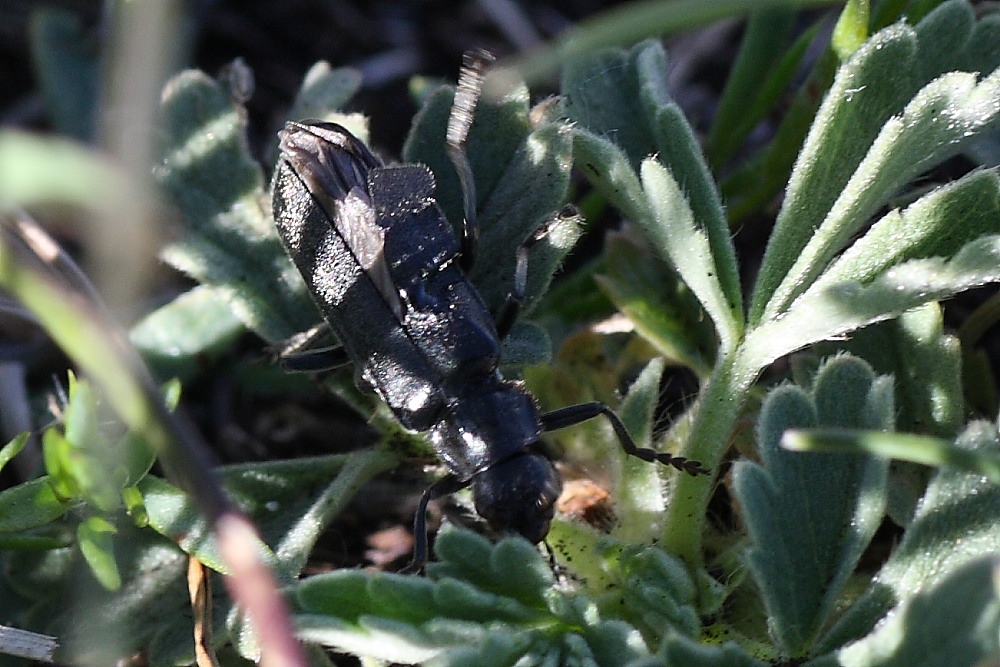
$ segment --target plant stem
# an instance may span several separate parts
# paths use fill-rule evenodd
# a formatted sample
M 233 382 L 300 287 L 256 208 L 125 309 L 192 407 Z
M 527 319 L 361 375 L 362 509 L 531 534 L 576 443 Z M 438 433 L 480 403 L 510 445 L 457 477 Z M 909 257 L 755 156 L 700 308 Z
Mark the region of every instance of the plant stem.
M 734 423 L 749 395 L 749 391 L 759 374 L 759 369 L 747 367 L 738 348 L 730 353 L 721 352 L 711 375 L 703 389 L 684 456 L 701 461 L 703 466 L 711 470 L 712 475 L 692 477 L 685 475 L 678 476 L 666 514 L 661 544 L 666 550 L 681 557 L 694 572 L 703 568 L 702 539 L 705 527 L 707 508 Z

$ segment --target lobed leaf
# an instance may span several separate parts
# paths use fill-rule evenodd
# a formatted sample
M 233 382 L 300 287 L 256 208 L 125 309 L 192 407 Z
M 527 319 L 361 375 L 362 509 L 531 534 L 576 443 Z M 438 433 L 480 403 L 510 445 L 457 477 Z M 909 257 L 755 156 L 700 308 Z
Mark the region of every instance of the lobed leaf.
M 714 322 L 723 346 L 728 347 L 735 344 L 738 322 L 726 308 L 726 296 L 716 275 L 709 239 L 704 230 L 696 221 L 694 211 L 690 208 L 680 185 L 667 170 L 657 160 L 647 159 L 641 164 L 640 175 L 651 214 L 648 220 L 656 224 L 646 231 L 655 247 L 664 248 L 671 263 L 685 283 L 697 297 Z
M 850 608 L 819 645 L 822 650 L 832 650 L 868 633 L 885 614 L 901 603 L 905 603 L 966 565 L 988 554 L 1000 553 L 1000 486 L 977 474 L 941 467 L 933 477 L 902 540 L 879 572 L 862 598 Z M 1000 441 L 995 424 L 974 421 L 957 440 L 956 446 L 970 451 L 996 455 L 1000 450 Z
M 894 376 L 897 402 L 897 429 L 901 432 L 933 435 L 951 440 L 960 431 L 965 413 L 963 393 L 962 351 L 958 338 L 944 333 L 942 307 L 935 302 L 931 302 L 905 312 L 895 320 L 880 323 L 855 332 L 841 347 L 871 362 L 877 373 Z M 894 460 L 890 468 L 888 514 L 900 526 L 908 525 L 918 502 L 924 493 L 932 468 Z
M 702 643 L 681 635 L 673 635 L 666 640 L 661 651 L 668 665 L 697 665 L 701 667 L 764 667 L 773 663 L 760 660 L 752 656 L 732 640 L 718 645 Z
M 231 345 L 245 330 L 244 324 L 235 314 L 225 291 L 205 285 L 200 285 L 180 295 L 167 304 L 147 315 L 132 327 L 129 333 L 130 340 L 139 351 L 155 376 L 189 380 L 204 368 L 206 361 L 215 360 L 231 349 Z
M 536 609 L 545 609 L 547 605 L 544 593 L 553 584 L 553 575 L 547 564 L 541 557 L 536 547 L 519 538 L 504 539 L 492 546 L 483 537 L 470 532 L 449 529 L 440 531 L 435 543 L 435 552 L 441 560 L 427 565 L 428 576 L 440 580 L 451 577 L 465 581 L 482 590 L 496 592 L 512 598 L 529 608 Z M 511 578 L 510 572 L 518 572 L 517 578 Z
M 656 646 L 670 636 L 697 637 L 701 629 L 701 622 L 696 604 L 697 592 L 694 582 L 682 562 L 677 558 L 654 546 L 628 546 L 621 542 L 604 541 L 600 546 L 608 579 L 607 589 L 596 597 L 598 608 L 608 617 L 622 620 L 639 630 L 648 646 Z
M 661 262 L 654 261 L 648 245 L 623 233 L 611 232 L 605 239 L 605 273 L 593 278 L 619 311 L 626 315 L 635 327 L 636 332 L 670 362 L 675 362 L 690 368 L 703 379 L 709 372 L 709 363 L 715 350 L 715 337 L 710 325 L 701 314 L 697 300 L 683 282 Z
M 869 636 L 836 652 L 836 661 L 808 663 L 816 667 L 826 663 L 847 667 L 931 667 L 944 664 L 956 667 L 988 664 L 1000 651 L 1000 593 L 997 589 L 997 582 L 1000 577 L 1000 565 L 995 556 L 980 558 L 964 564 L 942 577 L 936 578 L 932 586 L 909 599 L 884 620 Z
M 84 29 L 78 16 L 63 10 L 41 7 L 32 14 L 30 24 L 30 42 L 33 66 L 50 118 L 60 134 L 82 141 L 89 141 L 94 135 L 101 63 L 99 57 L 98 41 Z
M 312 66 L 304 77 L 292 107 L 287 115 L 290 120 L 314 119 L 319 120 L 335 120 L 334 114 L 346 105 L 361 87 L 362 77 L 360 71 L 349 68 L 332 68 L 327 61 L 319 61 Z
M 48 477 L 41 477 L 0 491 L 0 533 L 13 533 L 48 524 L 64 515 L 70 509 L 69 505 L 61 501 L 53 490 L 51 482 Z
M 912 259 L 892 267 L 866 285 L 851 282 L 817 286 L 800 297 L 789 311 L 779 319 L 761 325 L 748 334 L 745 343 L 747 358 L 754 367 L 762 368 L 775 359 L 812 343 L 837 337 L 871 323 L 895 317 L 905 311 L 930 301 L 944 299 L 964 290 L 1000 280 L 1000 236 L 988 235 L 967 244 L 951 258 Z
M 974 73 L 940 74 L 943 67 L 955 69 L 969 65 L 965 49 L 972 35 L 972 26 L 958 19 L 955 30 L 946 37 L 926 27 L 890 26 L 875 35 L 841 68 L 821 107 L 796 165 L 760 272 L 751 307 L 751 322 L 773 317 L 784 311 L 796 296 L 806 290 L 840 248 L 900 186 L 953 153 L 996 123 L 1000 110 L 1000 72 L 995 72 L 977 85 Z M 932 22 L 942 16 L 969 11 L 949 1 L 924 20 Z M 938 42 L 942 39 L 958 40 L 962 48 Z
M 301 613 L 296 617 L 300 636 L 361 655 L 408 663 L 428 661 L 437 665 L 539 664 L 554 660 L 559 664 L 618 665 L 649 654 L 637 631 L 625 622 L 602 620 L 597 608 L 585 598 L 567 595 L 552 586 L 552 575 L 536 548 L 519 538 L 507 538 L 492 547 L 484 538 L 467 531 L 444 530 L 435 545 L 442 561 L 429 564 L 427 579 L 379 573 L 340 571 L 309 578 L 294 586 L 295 599 Z M 691 598 L 694 589 L 676 562 L 663 574 L 660 560 L 632 558 L 635 588 L 656 579 L 684 589 Z M 660 590 L 649 589 L 653 599 Z
M 164 257 L 170 264 L 224 294 L 238 317 L 251 329 L 273 343 L 310 327 L 318 317 L 302 281 L 282 249 L 266 207 L 263 173 L 246 146 L 245 110 L 220 84 L 197 70 L 180 73 L 168 83 L 163 96 L 164 135 L 162 164 L 155 171 L 156 177 L 184 214 L 189 227 L 184 240 L 165 249 Z
M 679 273 L 711 316 L 724 346 L 733 344 L 742 325 L 742 300 L 734 250 L 718 193 L 693 132 L 666 88 L 666 55 L 659 42 L 647 41 L 626 52 L 619 49 L 599 51 L 568 66 L 563 75 L 562 87 L 568 115 L 580 125 L 574 147 L 586 174 L 624 213 L 645 230 L 656 252 Z M 642 175 L 642 185 L 635 176 L 638 170 Z
M 790 385 L 773 390 L 764 403 L 758 425 L 758 444 L 762 463 L 737 462 L 734 472 L 734 490 L 739 500 L 752 545 L 746 557 L 766 605 L 774 638 L 787 656 L 806 655 L 831 613 L 850 574 L 882 519 L 884 510 L 887 462 L 872 457 L 804 454 L 788 452 L 780 447 L 781 436 L 788 428 L 822 426 L 858 427 L 880 429 L 891 428 L 894 416 L 890 380 L 876 377 L 868 365 L 853 357 L 836 357 L 821 367 L 811 393 Z

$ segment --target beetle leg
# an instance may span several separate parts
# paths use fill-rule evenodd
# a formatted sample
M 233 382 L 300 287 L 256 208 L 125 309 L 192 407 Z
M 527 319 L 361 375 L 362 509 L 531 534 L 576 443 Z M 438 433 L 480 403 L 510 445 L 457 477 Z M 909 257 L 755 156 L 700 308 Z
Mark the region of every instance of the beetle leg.
M 528 252 L 531 247 L 546 237 L 551 229 L 551 220 L 539 228 L 520 245 L 516 252 L 515 270 L 512 290 L 508 295 L 496 318 L 496 327 L 499 339 L 502 340 L 506 338 L 517 318 L 526 291 Z
M 279 360 L 284 370 L 291 372 L 319 372 L 332 370 L 350 364 L 351 360 L 345 349 L 340 346 L 332 346 L 310 350 L 285 354 Z
M 543 414 L 540 419 L 543 431 L 551 431 L 578 424 L 600 415 L 605 416 L 611 424 L 622 447 L 627 454 L 649 462 L 658 462 L 688 473 L 693 476 L 700 474 L 708 474 L 709 470 L 702 468 L 700 462 L 682 457 L 674 456 L 666 452 L 658 452 L 649 448 L 641 448 L 636 445 L 618 416 L 604 404 L 599 402 L 591 402 L 563 408 Z
M 453 475 L 449 474 L 435 482 L 425 490 L 419 502 L 417 511 L 415 515 L 413 533 L 415 543 L 412 560 L 398 572 L 404 574 L 410 574 L 418 572 L 423 566 L 427 559 L 427 538 L 426 515 L 427 507 L 430 501 L 456 492 L 468 486 L 471 480 L 462 481 Z
M 328 322 L 322 321 L 309 329 L 295 334 L 288 338 L 273 345 L 269 349 L 269 353 L 273 355 L 276 360 L 287 355 L 292 354 L 315 347 L 316 343 L 333 335 Z

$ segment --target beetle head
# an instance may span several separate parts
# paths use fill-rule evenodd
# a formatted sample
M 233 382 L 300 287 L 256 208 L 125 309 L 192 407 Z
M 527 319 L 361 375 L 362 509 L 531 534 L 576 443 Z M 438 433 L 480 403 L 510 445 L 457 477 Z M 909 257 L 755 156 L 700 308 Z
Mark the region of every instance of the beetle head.
M 542 541 L 547 534 L 554 514 L 554 504 L 561 490 L 561 483 L 559 475 L 549 460 L 540 454 L 524 452 L 506 460 L 479 473 L 472 479 L 471 487 L 477 512 L 498 532 L 514 532 L 534 543 Z

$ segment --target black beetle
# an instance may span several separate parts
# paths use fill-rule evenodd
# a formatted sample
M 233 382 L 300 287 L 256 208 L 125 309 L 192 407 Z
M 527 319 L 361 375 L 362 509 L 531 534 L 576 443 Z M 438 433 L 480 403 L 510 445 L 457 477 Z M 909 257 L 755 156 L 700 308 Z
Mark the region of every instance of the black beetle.
M 435 177 L 425 165 L 384 166 L 361 142 L 338 124 L 319 122 L 289 122 L 280 134 L 280 155 L 273 180 L 273 211 L 280 237 L 341 347 L 318 355 L 324 366 L 353 362 L 359 387 L 372 390 L 389 406 L 403 428 L 429 434 L 431 445 L 451 472 L 424 492 L 415 521 L 416 549 L 409 570 L 418 569 L 426 558 L 425 512 L 428 501 L 470 486 L 477 512 L 497 531 L 512 531 L 537 544 L 547 535 L 562 481 L 550 460 L 536 449 L 543 433 L 602 415 L 609 419 L 626 452 L 648 461 L 659 461 L 694 475 L 706 472 L 698 462 L 636 446 L 617 416 L 601 403 L 587 403 L 541 414 L 533 397 L 520 384 L 503 378 L 498 369 L 501 341 L 513 324 L 525 289 L 528 246 L 544 237 L 547 228 L 538 229 L 518 250 L 513 290 L 495 321 L 465 272 L 471 265 L 475 247 L 474 197 L 471 170 L 463 150 L 489 55 L 467 55 L 448 128 L 447 148 L 463 184 L 465 211 L 461 243 L 434 199 Z M 316 368 L 310 360 L 299 368 Z

